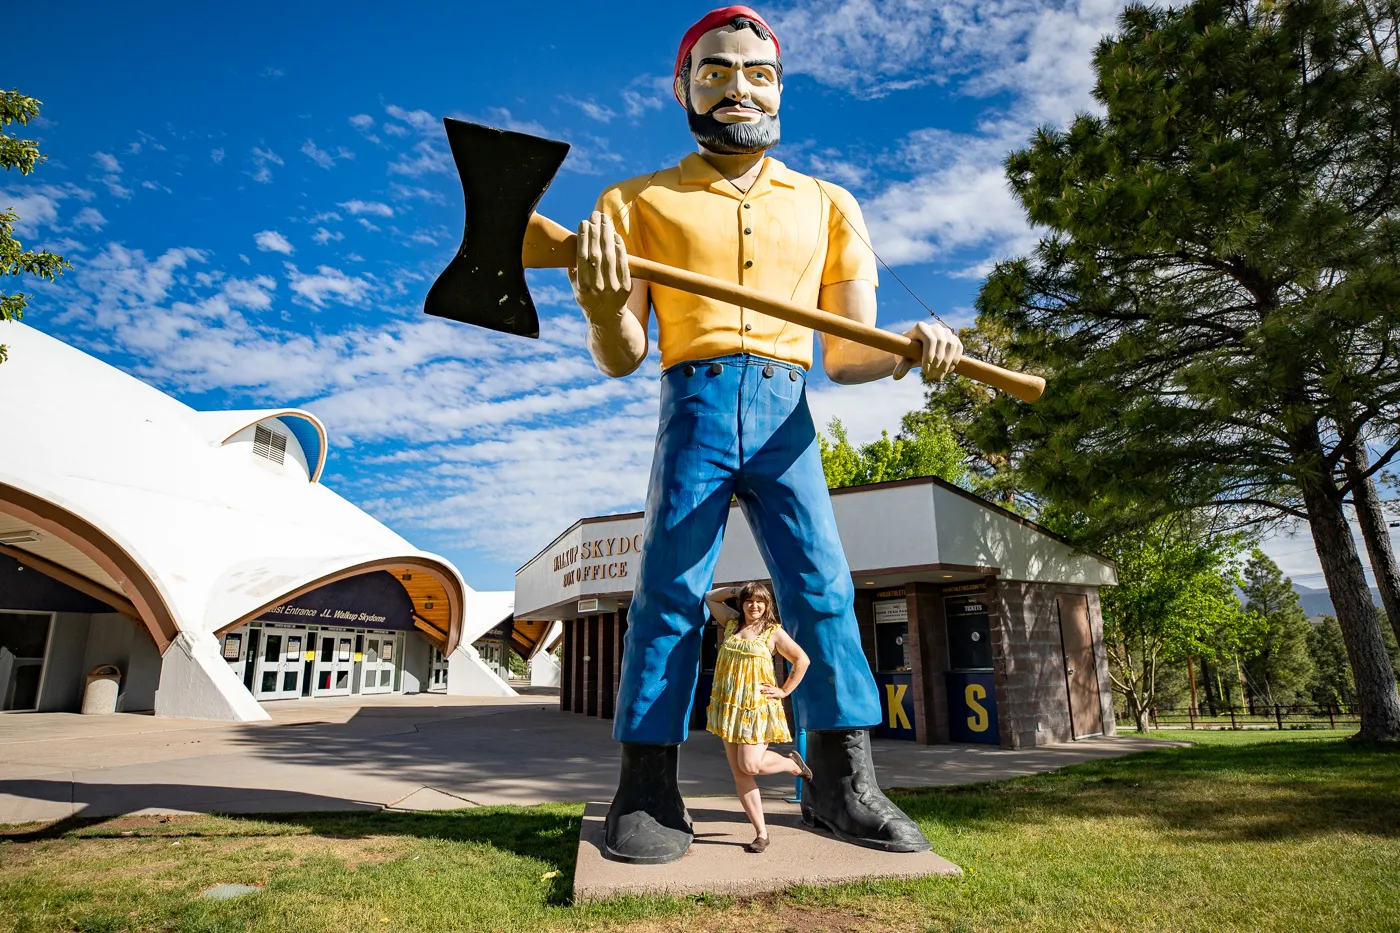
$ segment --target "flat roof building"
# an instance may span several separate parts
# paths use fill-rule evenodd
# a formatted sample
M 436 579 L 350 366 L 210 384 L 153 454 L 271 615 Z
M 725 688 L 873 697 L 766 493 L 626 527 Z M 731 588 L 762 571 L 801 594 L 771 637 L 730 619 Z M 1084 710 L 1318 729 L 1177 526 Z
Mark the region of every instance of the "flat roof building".
M 11 358 L 0 367 L 0 438 L 0 709 L 77 710 L 88 674 L 105 665 L 120 671 L 119 709 L 175 716 L 250 720 L 268 717 L 259 701 L 294 697 L 430 690 L 508 695 L 514 692 L 471 648 L 472 640 L 511 615 L 514 594 L 474 592 L 449 561 L 416 547 L 320 483 L 328 451 L 326 429 L 314 415 L 294 408 L 199 412 L 145 383 L 40 331 L 11 322 L 2 327 Z
M 867 658 L 880 690 L 884 720 L 873 734 L 925 743 L 987 742 L 1009 747 L 1033 746 L 1115 731 L 1111 688 L 1104 649 L 1098 587 L 1117 583 L 1112 561 L 1077 549 L 1040 526 L 937 478 L 927 478 L 831 490 L 837 525 L 856 588 L 856 614 Z M 563 623 L 560 708 L 577 713 L 612 718 L 632 590 L 642 546 L 643 512 L 580 519 L 516 573 L 515 618 Z M 733 505 L 715 573 L 715 585 L 737 584 L 770 576 L 737 502 Z M 692 726 L 703 726 L 716 650 L 712 628 L 705 633 Z

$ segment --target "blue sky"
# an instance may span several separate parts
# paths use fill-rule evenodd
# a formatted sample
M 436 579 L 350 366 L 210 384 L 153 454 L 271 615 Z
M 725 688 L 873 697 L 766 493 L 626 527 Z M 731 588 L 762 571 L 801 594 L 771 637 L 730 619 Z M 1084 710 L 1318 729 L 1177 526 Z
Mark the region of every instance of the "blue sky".
M 533 342 L 425 317 L 421 300 L 460 240 L 462 202 L 439 121 L 450 115 L 567 140 L 575 147 L 540 210 L 572 227 L 606 184 L 675 162 L 694 147 L 668 85 L 678 39 L 709 4 L 638 4 L 606 11 L 591 3 L 519 2 L 480 12 L 481 4 L 119 4 L 75 2 L 9 13 L 10 33 L 26 37 L 8 82 L 45 103 L 36 135 L 50 160 L 29 178 L 7 177 L 0 198 L 20 211 L 22 240 L 62 251 L 76 267 L 33 302 L 27 321 L 139 376 L 200 409 L 304 406 L 327 422 L 334 446 L 324 482 L 422 547 L 449 556 L 477 589 L 509 589 L 515 569 L 576 518 L 641 507 L 655 428 L 656 362 L 619 381 L 599 375 L 584 350 L 582 325 L 561 273 L 533 278 L 543 338 Z M 1091 104 L 1089 53 L 1112 26 L 1120 4 L 1103 0 L 845 0 L 761 5 L 784 48 L 783 143 L 774 154 L 795 168 L 846 185 L 863 204 L 877 251 L 922 299 L 952 325 L 967 323 L 981 274 L 994 259 L 1024 251 L 1034 240 L 1004 186 L 999 162 L 1040 123 L 1062 124 Z M 922 401 L 916 379 L 837 388 L 815 377 L 811 396 L 819 421 L 840 415 L 857 441 L 874 438 Z M 901 331 L 926 312 L 887 273 L 882 273 L 880 325 Z M 1315 569 L 1308 549 L 1285 569 Z

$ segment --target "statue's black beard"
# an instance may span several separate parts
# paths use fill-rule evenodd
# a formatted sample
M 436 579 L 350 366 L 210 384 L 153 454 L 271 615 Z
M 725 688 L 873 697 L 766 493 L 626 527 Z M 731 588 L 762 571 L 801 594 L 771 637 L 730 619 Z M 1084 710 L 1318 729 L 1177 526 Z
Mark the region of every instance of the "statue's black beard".
M 733 102 L 725 99 L 705 114 L 696 113 L 691 106 L 687 105 L 688 123 L 693 136 L 701 147 L 709 151 L 726 155 L 754 154 L 775 147 L 780 142 L 780 118 L 763 112 L 757 123 L 744 122 L 726 123 L 717 120 L 712 113 L 722 107 L 733 106 Z

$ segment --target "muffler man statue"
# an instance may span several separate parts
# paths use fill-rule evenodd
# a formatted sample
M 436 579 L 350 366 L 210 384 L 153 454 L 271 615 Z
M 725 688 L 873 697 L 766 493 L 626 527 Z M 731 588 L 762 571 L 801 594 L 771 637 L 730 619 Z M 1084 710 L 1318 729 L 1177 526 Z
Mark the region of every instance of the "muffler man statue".
M 811 657 L 811 668 L 792 698 L 797 727 L 806 728 L 811 778 L 802 803 L 802 819 L 854 844 L 895 851 L 922 851 L 930 847 L 915 823 L 881 793 L 873 775 L 867 729 L 882 719 L 877 690 L 862 648 L 853 609 L 854 587 L 837 532 L 804 386 L 813 354 L 813 330 L 737 306 L 630 278 L 628 254 L 679 266 L 872 325 L 876 314 L 876 262 L 858 205 L 846 190 L 789 169 L 764 153 L 779 143 L 782 66 L 778 38 L 755 11 L 737 5 L 713 11 L 687 31 L 676 56 L 674 89 L 700 149 L 672 167 L 607 188 L 590 218 L 579 225 L 575 294 L 590 324 L 588 346 L 600 370 L 616 378 L 632 373 L 648 354 L 648 314 L 656 312 L 661 362 L 660 421 L 646 506 L 644 544 L 627 630 L 614 729 L 623 751 L 620 783 L 606 821 L 606 855 L 635 863 L 664 863 L 685 854 L 693 831 L 677 785 L 678 746 L 687 736 L 710 588 L 732 497 L 737 496 L 767 564 L 784 627 Z M 904 376 L 911 361 L 843 339 L 821 335 L 824 371 L 837 384 Z M 958 363 L 963 348 L 951 330 L 922 322 L 905 335 L 921 343 L 923 372 L 941 378 Z

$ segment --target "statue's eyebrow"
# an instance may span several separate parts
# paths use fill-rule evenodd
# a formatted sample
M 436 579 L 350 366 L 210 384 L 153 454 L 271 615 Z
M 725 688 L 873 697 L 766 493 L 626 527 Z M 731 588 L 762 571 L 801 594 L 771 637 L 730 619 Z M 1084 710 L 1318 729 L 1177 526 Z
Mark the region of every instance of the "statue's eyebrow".
M 698 67 L 703 67 L 707 65 L 716 65 L 728 68 L 736 67 L 736 61 L 732 59 L 715 57 L 707 57 L 700 60 Z M 776 69 L 778 63 L 776 59 L 745 60 L 741 67 L 750 68 L 764 66 L 768 66 Z

